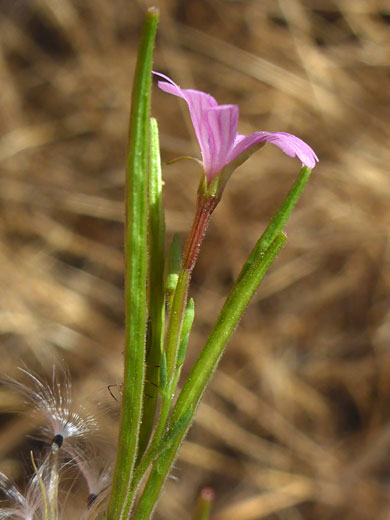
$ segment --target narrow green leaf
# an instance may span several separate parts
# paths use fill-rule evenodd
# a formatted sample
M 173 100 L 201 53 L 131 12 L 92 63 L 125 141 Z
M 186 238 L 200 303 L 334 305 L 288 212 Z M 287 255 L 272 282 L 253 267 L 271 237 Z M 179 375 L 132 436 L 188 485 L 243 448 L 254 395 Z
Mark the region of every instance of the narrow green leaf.
M 170 313 L 166 336 L 165 348 L 167 364 L 167 372 L 170 386 L 175 376 L 177 355 L 179 349 L 181 337 L 182 323 L 186 306 L 186 300 L 191 273 L 188 269 L 181 269 L 179 275 L 175 291 L 173 295 L 171 304 L 169 309 Z
M 184 314 L 179 347 L 177 355 L 176 364 L 176 368 L 174 378 L 172 382 L 172 393 L 174 394 L 176 390 L 180 377 L 182 368 L 185 358 L 189 341 L 190 333 L 194 319 L 195 313 L 194 301 L 192 298 L 188 301 L 186 309 Z
M 180 370 L 184 362 L 185 356 L 186 354 L 189 341 L 190 334 L 189 333 L 184 336 L 182 335 L 179 348 L 178 353 L 176 364 L 176 371 Z
M 165 305 L 164 272 L 165 225 L 162 198 L 162 188 L 161 163 L 157 121 L 152 118 L 150 123 L 150 157 L 149 180 L 149 296 L 149 312 L 150 334 L 148 341 L 148 350 L 146 356 L 145 398 L 138 453 L 138 457 L 142 456 L 147 445 L 153 428 L 158 393 L 159 375 L 164 337 Z
M 179 237 L 176 233 L 173 238 L 171 246 L 169 250 L 168 259 L 166 284 L 166 288 L 168 300 L 168 308 L 169 318 L 167 328 L 165 343 L 165 351 L 166 355 L 168 383 L 172 391 L 174 390 L 172 385 L 175 377 L 176 363 L 177 355 L 180 345 L 182 322 L 184 315 L 189 284 L 191 276 L 191 271 L 182 268 L 182 257 Z M 170 392 L 169 399 L 173 399 L 173 392 Z
M 158 20 L 158 9 L 150 8 L 147 12 L 138 54 L 137 64 L 134 78 L 129 131 L 126 183 L 125 255 L 126 259 L 125 301 L 126 309 L 125 365 L 123 387 L 121 419 L 116 463 L 109 506 L 106 520 L 128 520 L 132 504 L 130 493 L 132 477 L 138 449 L 139 433 L 142 415 L 145 354 L 145 344 L 147 305 L 146 290 L 147 272 L 147 204 L 149 137 L 152 56 Z
M 190 333 L 194 319 L 195 315 L 195 306 L 193 298 L 190 298 L 187 305 L 184 315 L 182 327 L 181 334 L 180 344 L 177 357 L 177 369 L 183 364 L 185 357 Z

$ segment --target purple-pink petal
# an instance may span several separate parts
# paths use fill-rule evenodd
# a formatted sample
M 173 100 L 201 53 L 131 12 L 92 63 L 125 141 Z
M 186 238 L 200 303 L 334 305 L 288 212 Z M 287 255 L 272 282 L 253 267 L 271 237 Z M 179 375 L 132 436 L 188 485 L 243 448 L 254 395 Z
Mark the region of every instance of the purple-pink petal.
M 215 175 L 221 171 L 226 164 L 227 159 L 230 155 L 234 145 L 237 134 L 238 118 L 239 111 L 237 105 L 220 105 L 220 106 L 209 108 L 205 113 L 205 119 L 204 123 L 207 127 L 207 131 L 208 141 L 204 151 L 202 151 L 203 155 L 204 171 L 210 181 Z
M 208 125 L 206 119 L 206 111 L 211 108 L 217 107 L 218 105 L 217 101 L 210 95 L 200 91 L 189 89 L 182 89 L 168 77 L 160 73 L 152 72 L 156 75 L 161 77 L 167 81 L 158 81 L 158 87 L 165 92 L 182 98 L 187 102 L 190 112 L 191 119 L 194 127 L 195 133 L 201 149 L 203 161 L 207 162 L 209 155 L 209 136 Z
M 283 132 L 256 132 L 248 136 L 237 134 L 238 116 L 239 110 L 237 105 L 218 105 L 217 101 L 210 95 L 200 91 L 181 88 L 168 77 L 162 74 L 155 72 L 153 73 L 166 81 L 158 81 L 159 88 L 168 93 L 182 98 L 187 102 L 195 132 L 201 149 L 204 172 L 209 183 L 227 166 L 234 161 L 235 168 L 250 156 L 257 148 L 249 149 L 262 142 L 269 142 L 277 146 L 290 157 L 298 157 L 303 164 L 310 168 L 314 168 L 318 159 L 313 150 L 303 141 L 294 135 Z
M 284 153 L 291 157 L 298 157 L 304 165 L 310 168 L 314 168 L 318 159 L 318 158 L 312 149 L 303 141 L 297 137 L 291 134 L 283 132 L 277 132 L 273 133 L 269 132 L 263 132 L 259 131 L 247 136 L 238 135 L 235 144 L 228 161 L 230 162 L 238 157 L 242 153 L 252 146 L 261 142 L 265 141 L 273 144 L 280 148 Z

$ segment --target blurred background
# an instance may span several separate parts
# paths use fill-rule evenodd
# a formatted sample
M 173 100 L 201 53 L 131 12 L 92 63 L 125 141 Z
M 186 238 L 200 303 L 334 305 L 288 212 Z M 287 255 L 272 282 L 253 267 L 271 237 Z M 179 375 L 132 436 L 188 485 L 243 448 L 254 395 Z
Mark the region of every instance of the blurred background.
M 387 496 L 390 433 L 388 407 L 390 397 L 388 239 L 390 190 L 389 175 L 389 4 L 384 0 L 157 0 L 161 14 L 154 69 L 170 75 L 180 86 L 208 91 L 222 103 L 237 103 L 240 108 L 240 132 L 285 131 L 298 135 L 311 145 L 321 159 L 287 227 L 288 241 L 251 304 L 233 338 L 201 407 L 155 515 L 157 520 L 188 519 L 199 489 L 208 484 L 216 491 L 213 520 L 385 520 L 389 511 Z M 70 367 L 74 399 L 98 415 L 101 430 L 94 442 L 102 460 L 111 458 L 116 440 L 119 406 L 106 389 L 121 382 L 123 342 L 123 197 L 125 152 L 130 91 L 138 41 L 147 3 L 127 0 L 0 0 L 0 341 L 1 373 L 20 379 L 19 366 L 26 366 L 40 374 L 50 374 L 54 362 Z M 196 319 L 187 368 L 193 363 L 245 258 L 299 172 L 300 164 L 269 144 L 234 173 L 213 218 L 195 270 L 191 292 L 196 304 Z M 0 468 L 23 487 L 29 455 L 40 421 L 4 386 L 0 390 Z M 199 170 L 194 162 L 182 162 L 164 167 L 167 232 L 185 237 L 192 220 Z M 184 155 L 199 156 L 185 104 L 154 88 L 153 113 L 159 120 L 163 161 Z M 65 518 L 78 518 L 77 505 L 85 503 L 87 491 L 82 483 L 74 487 Z

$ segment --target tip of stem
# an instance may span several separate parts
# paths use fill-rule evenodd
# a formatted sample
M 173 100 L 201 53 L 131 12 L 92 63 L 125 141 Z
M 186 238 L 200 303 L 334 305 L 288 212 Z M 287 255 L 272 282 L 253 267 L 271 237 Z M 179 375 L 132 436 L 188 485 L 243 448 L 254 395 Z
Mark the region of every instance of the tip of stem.
M 147 11 L 149 13 L 147 14 L 154 15 L 158 15 L 159 13 L 159 8 L 155 7 L 156 6 L 152 6 L 150 7 L 149 7 Z
M 211 502 L 214 500 L 215 494 L 213 488 L 209 487 L 205 487 L 201 490 L 200 495 L 203 501 Z

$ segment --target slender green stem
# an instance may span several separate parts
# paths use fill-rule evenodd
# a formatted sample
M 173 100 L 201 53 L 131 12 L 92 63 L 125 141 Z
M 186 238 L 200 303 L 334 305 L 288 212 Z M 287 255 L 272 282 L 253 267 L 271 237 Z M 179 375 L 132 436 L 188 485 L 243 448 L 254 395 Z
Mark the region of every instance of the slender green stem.
M 286 241 L 286 237 L 283 233 L 279 233 L 265 253 L 261 253 L 256 257 L 251 256 L 253 264 L 233 287 L 227 298 L 216 323 L 201 353 L 183 387 L 172 415 L 172 423 L 176 420 L 191 406 L 199 401 L 209 380 L 212 376 L 224 351 L 225 347 L 251 298 L 261 282 L 273 261 Z
M 198 404 L 204 391 L 218 364 L 226 345 L 251 297 L 286 240 L 285 235 L 281 232 L 289 216 L 310 176 L 311 170 L 303 166 L 293 187 L 288 194 L 277 212 L 255 246 L 237 279 L 226 301 L 216 324 L 209 337 L 207 342 L 182 389 L 173 411 L 170 423 L 172 426 L 187 414 L 191 414 L 188 425 L 172 446 L 158 457 L 154 463 L 152 470 L 138 505 L 135 515 L 135 520 L 146 520 L 150 517 L 157 501 L 166 477 L 176 457 L 182 441 L 192 421 Z M 203 235 L 216 202 L 211 198 L 212 203 L 209 207 L 200 193 L 194 223 L 183 259 L 183 265 L 192 271 Z M 164 411 L 161 423 L 162 426 L 166 415 Z M 175 387 L 178 378 L 170 384 Z
M 139 486 L 144 475 L 159 453 L 161 442 L 165 432 L 170 410 L 171 408 L 172 399 L 170 399 L 168 394 L 163 394 L 162 399 L 161 407 L 158 420 L 150 442 L 142 456 L 136 464 L 135 471 L 132 480 L 131 487 L 128 494 L 129 499 L 134 500 Z
M 166 269 L 165 291 L 166 293 L 168 307 L 168 311 L 169 315 L 171 311 L 173 297 L 175 289 L 177 284 L 179 273 L 181 269 L 182 265 L 182 256 L 180 238 L 177 232 L 173 237 L 172 242 L 169 248 Z
M 188 288 L 190 283 L 192 272 L 195 266 L 200 247 L 207 229 L 210 218 L 218 202 L 215 198 L 206 198 L 198 194 L 196 211 L 192 227 L 183 257 L 182 267 L 179 273 L 177 282 L 173 296 L 171 305 L 166 338 L 166 345 L 165 349 L 166 355 L 168 385 L 166 390 L 163 394 L 161 421 L 168 418 L 170 405 L 174 395 L 177 379 L 175 376 L 177 372 L 177 357 L 180 346 L 183 318 L 187 304 L 188 294 Z
M 147 13 L 140 44 L 134 80 L 130 123 L 126 186 L 125 255 L 126 259 L 125 286 L 126 319 L 125 358 L 121 419 L 116 463 L 110 501 L 107 514 L 107 520 L 128 520 L 132 505 L 130 493 L 133 471 L 137 456 L 140 426 L 142 418 L 145 352 L 146 316 L 147 303 L 146 294 L 147 270 L 147 175 L 148 169 L 151 74 L 153 49 L 158 20 L 158 10 L 150 8 Z
M 179 275 L 171 306 L 166 339 L 166 357 L 167 365 L 168 387 L 173 376 L 176 364 L 176 360 L 180 339 L 182 321 L 187 300 L 188 287 L 189 285 L 191 275 L 191 271 L 183 269 L 179 273 Z
M 212 488 L 206 487 L 201 490 L 198 498 L 194 513 L 191 520 L 208 520 L 210 516 L 211 508 L 212 503 L 214 499 L 214 492 Z
M 198 195 L 196 211 L 192 227 L 183 257 L 182 268 L 179 275 L 171 306 L 171 311 L 168 326 L 166 342 L 167 370 L 169 384 L 175 376 L 177 355 L 180 344 L 181 329 L 184 313 L 187 303 L 188 289 L 193 269 L 194 269 L 199 251 L 212 214 L 218 202 L 215 198 L 207 198 L 201 195 Z
M 205 346 L 200 355 L 183 387 L 173 411 L 171 422 L 172 426 L 183 417 L 191 414 L 186 427 L 166 451 L 160 455 L 155 462 L 135 512 L 134 520 L 145 520 L 149 519 L 155 507 L 163 485 L 180 447 L 184 437 L 190 426 L 201 397 L 220 360 L 226 345 L 249 301 L 276 256 L 284 244 L 286 239 L 285 235 L 280 232 L 265 253 L 252 258 L 252 265 L 235 285 L 228 297 L 219 316 L 216 324 L 210 334 Z
M 217 205 L 214 199 L 210 200 L 199 196 L 197 202 L 197 207 L 191 231 L 188 240 L 182 263 L 182 267 L 179 273 L 172 299 L 167 330 L 165 351 L 167 380 L 165 386 L 159 390 L 162 398 L 159 418 L 155 430 L 147 450 L 137 464 L 137 478 L 134 478 L 133 489 L 134 495 L 139 484 L 138 478 L 142 478 L 143 474 L 140 468 L 148 468 L 144 461 L 149 461 L 160 444 L 166 430 L 173 399 L 180 372 L 177 366 L 177 358 L 182 339 L 182 327 L 185 310 L 187 306 L 188 288 L 199 250 L 212 213 Z M 185 335 L 190 332 L 186 328 Z M 189 329 L 192 324 L 190 319 Z
M 242 269 L 226 301 L 217 323 L 222 319 L 228 326 L 227 319 L 224 313 L 228 311 L 232 301 L 234 301 L 236 293 L 242 291 L 242 285 L 246 278 L 255 272 L 256 265 L 261 265 L 263 260 L 267 258 L 277 244 L 276 240 L 282 240 L 281 231 L 284 227 L 311 174 L 311 170 L 304 166 L 301 170 L 296 181 L 267 227 L 253 249 Z M 204 387 L 206 374 L 212 375 L 211 369 L 215 370 L 215 367 L 218 360 L 217 352 L 212 341 L 210 346 L 210 339 L 217 327 L 216 326 L 210 336 L 181 393 L 179 397 L 171 421 L 175 420 L 175 413 L 182 406 L 184 410 L 187 407 L 197 399 L 199 389 Z M 223 342 L 222 332 L 218 330 L 218 341 Z

